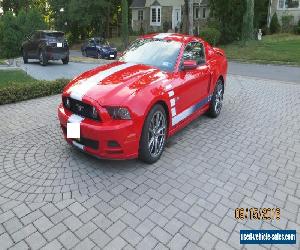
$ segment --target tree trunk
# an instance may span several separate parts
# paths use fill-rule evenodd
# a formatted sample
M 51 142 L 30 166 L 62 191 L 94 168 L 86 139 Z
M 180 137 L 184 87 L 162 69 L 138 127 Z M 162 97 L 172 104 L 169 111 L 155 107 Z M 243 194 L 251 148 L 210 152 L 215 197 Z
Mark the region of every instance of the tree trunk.
M 242 36 L 243 41 L 245 41 L 252 40 L 254 37 L 253 19 L 254 17 L 254 0 L 246 0 L 246 10 L 243 17 L 243 21 Z
M 122 0 L 122 31 L 122 36 L 124 45 L 124 49 L 126 49 L 128 45 L 128 5 L 127 0 Z
M 193 35 L 193 0 L 188 0 L 188 31 L 189 35 Z

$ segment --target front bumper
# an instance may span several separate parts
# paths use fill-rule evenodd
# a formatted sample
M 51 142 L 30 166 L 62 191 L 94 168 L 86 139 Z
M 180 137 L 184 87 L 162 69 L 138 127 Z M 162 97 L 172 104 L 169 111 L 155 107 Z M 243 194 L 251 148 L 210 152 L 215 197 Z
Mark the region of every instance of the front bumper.
M 132 120 L 120 121 L 97 121 L 87 118 L 84 119 L 80 124 L 81 141 L 80 141 L 67 138 L 66 127 L 67 129 L 67 123 L 72 113 L 68 110 L 64 108 L 62 104 L 58 108 L 58 116 L 64 137 L 68 143 L 82 150 L 99 158 L 110 159 L 130 159 L 138 157 L 139 137 L 133 122 Z
M 115 59 L 117 56 L 117 51 L 102 51 L 102 56 L 106 58 L 110 58 Z M 114 57 L 111 57 L 112 56 Z

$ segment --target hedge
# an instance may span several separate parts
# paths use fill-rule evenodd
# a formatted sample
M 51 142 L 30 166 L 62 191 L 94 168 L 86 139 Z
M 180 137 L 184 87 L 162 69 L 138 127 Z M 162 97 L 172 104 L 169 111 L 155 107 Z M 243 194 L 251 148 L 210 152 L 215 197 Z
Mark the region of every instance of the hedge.
M 203 28 L 201 31 L 200 29 L 199 36 L 202 38 L 213 46 L 217 45 L 219 42 L 221 37 L 221 33 L 218 29 L 214 28 Z
M 66 85 L 70 80 L 64 79 L 60 79 L 53 81 L 34 81 L 22 84 L 13 82 L 7 86 L 0 88 L 0 105 L 5 104 L 17 102 L 40 97 L 52 95 L 61 93 Z

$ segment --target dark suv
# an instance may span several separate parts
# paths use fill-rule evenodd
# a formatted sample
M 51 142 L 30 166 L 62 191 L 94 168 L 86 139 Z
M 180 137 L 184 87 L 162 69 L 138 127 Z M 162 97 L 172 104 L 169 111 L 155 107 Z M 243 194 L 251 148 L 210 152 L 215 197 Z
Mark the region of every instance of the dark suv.
M 41 65 L 45 66 L 49 60 L 62 60 L 63 64 L 68 64 L 69 60 L 69 49 L 67 41 L 64 37 L 64 33 L 59 31 L 53 31 L 39 30 L 34 32 L 29 36 L 27 38 L 22 44 L 21 50 L 24 62 L 24 63 L 28 63 L 28 59 L 39 59 Z

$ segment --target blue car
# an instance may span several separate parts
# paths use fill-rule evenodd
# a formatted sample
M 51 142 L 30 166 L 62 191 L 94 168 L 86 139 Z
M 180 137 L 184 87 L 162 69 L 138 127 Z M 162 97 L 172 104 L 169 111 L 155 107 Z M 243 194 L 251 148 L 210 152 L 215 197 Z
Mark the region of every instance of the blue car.
M 116 59 L 117 55 L 117 49 L 110 46 L 110 44 L 102 38 L 98 37 L 94 37 L 94 38 L 87 39 L 81 47 L 82 54 L 83 56 L 99 58 L 100 59 L 105 58 L 112 59 Z

